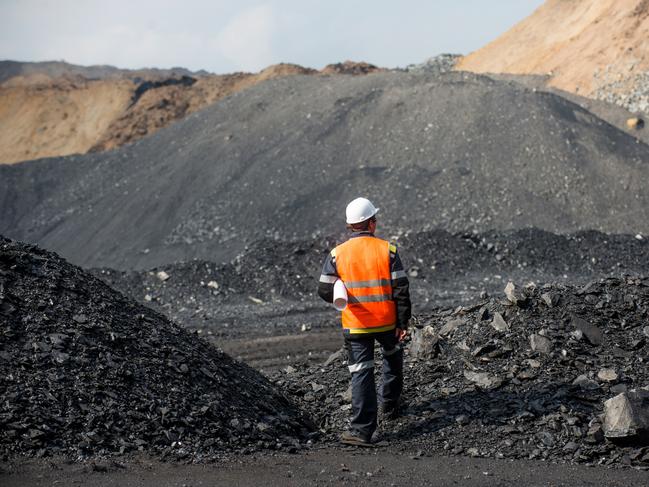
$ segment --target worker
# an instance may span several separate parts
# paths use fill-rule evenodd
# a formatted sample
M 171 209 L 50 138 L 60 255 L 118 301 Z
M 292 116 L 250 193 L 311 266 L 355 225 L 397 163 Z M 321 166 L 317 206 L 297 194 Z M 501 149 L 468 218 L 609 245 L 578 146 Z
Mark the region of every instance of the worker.
M 411 313 L 408 279 L 397 251 L 396 246 L 375 236 L 378 209 L 366 198 L 356 198 L 346 207 L 346 222 L 351 235 L 347 241 L 333 249 L 326 257 L 319 281 L 318 295 L 328 302 L 333 302 L 334 286 L 338 279 L 342 280 L 347 291 L 348 303 L 342 314 L 342 328 L 352 385 L 352 416 L 349 430 L 342 433 L 341 443 L 360 446 L 371 446 L 373 434 L 377 427 L 377 413 L 383 421 L 396 418 L 399 412 L 399 401 L 403 385 L 403 351 L 402 347 Z M 374 341 L 381 345 L 383 358 L 382 369 L 382 384 L 378 406 L 374 375 Z

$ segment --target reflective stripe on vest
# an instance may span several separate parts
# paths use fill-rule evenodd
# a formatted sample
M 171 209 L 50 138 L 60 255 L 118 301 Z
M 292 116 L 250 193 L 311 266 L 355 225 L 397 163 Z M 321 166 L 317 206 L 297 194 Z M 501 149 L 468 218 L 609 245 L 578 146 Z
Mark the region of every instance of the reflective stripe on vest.
M 390 245 L 387 241 L 371 236 L 362 236 L 353 238 L 335 248 L 337 272 L 347 288 L 348 298 L 348 305 L 342 313 L 342 326 L 352 334 L 361 333 L 376 333 L 394 329 L 396 322 L 396 306 L 392 298 L 390 263 Z

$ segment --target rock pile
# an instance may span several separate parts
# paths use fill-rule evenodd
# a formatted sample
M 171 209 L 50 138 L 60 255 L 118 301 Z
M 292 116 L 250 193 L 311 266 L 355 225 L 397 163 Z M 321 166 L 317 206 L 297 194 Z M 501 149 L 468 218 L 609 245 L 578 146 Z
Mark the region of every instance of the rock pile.
M 382 207 L 381 226 L 393 232 L 441 228 L 452 232 L 502 230 L 534 227 L 561 233 L 592 229 L 613 233 L 649 233 L 649 196 L 643 183 L 649 178 L 649 146 L 558 95 L 531 90 L 522 85 L 455 71 L 438 75 L 414 75 L 402 72 L 379 72 L 366 76 L 284 76 L 232 95 L 147 138 L 114 151 L 0 167 L 0 232 L 15 239 L 37 243 L 85 267 L 146 268 L 193 259 L 227 261 L 262 238 L 289 240 L 334 234 L 344 228 L 343 209 L 362 187 Z
M 647 358 L 649 330 L 649 278 L 607 278 L 577 287 L 559 284 L 534 287 L 508 286 L 507 295 L 451 310 L 440 310 L 419 319 L 406 354 L 406 378 L 404 415 L 397 421 L 381 425 L 387 440 L 397 441 L 423 454 L 434 452 L 490 457 L 534 458 L 591 463 L 649 466 L 649 446 L 638 439 L 636 433 L 645 426 L 646 411 L 638 412 L 638 408 L 647 407 L 646 392 L 638 392 L 649 385 Z M 349 377 L 342 363 L 346 356 L 341 352 L 322 366 L 305 369 L 294 367 L 275 376 L 275 383 L 289 391 L 297 401 L 313 414 L 324 433 L 332 437 L 344 428 L 349 414 Z M 626 433 L 605 425 L 622 423 L 623 418 L 604 414 L 604 402 L 626 392 L 635 411 Z
M 452 71 L 459 59 L 461 55 L 453 54 L 441 54 L 430 58 L 419 64 L 413 64 L 407 65 L 404 69 L 404 71 L 421 74 L 440 74 Z
M 608 65 L 601 73 L 595 72 L 596 88 L 593 94 L 595 98 L 622 106 L 632 112 L 637 113 L 649 113 L 649 71 L 643 71 L 635 74 L 632 69 L 626 76 L 622 76 L 618 73 L 610 73 Z
M 222 264 L 198 260 L 167 265 L 145 271 L 122 272 L 109 269 L 95 269 L 95 275 L 134 299 L 163 313 L 177 323 L 196 329 L 207 329 L 216 336 L 232 337 L 238 331 L 245 333 L 256 327 L 255 335 L 271 333 L 279 326 L 298 326 L 305 322 L 304 311 L 323 310 L 322 325 L 330 328 L 334 320 L 329 310 L 315 294 L 324 256 L 336 243 L 336 239 L 317 239 L 295 241 L 279 241 L 267 239 L 256 242 L 230 262 Z M 477 299 L 481 293 L 499 293 L 510 279 L 524 281 L 546 282 L 569 280 L 573 285 L 608 275 L 619 276 L 626 273 L 644 274 L 649 260 L 649 241 L 640 235 L 607 235 L 596 232 L 584 232 L 571 235 L 557 235 L 535 229 L 513 231 L 454 234 L 440 230 L 408 234 L 394 239 L 411 276 L 411 289 L 419 312 L 434 305 L 455 305 Z M 260 299 L 264 304 L 252 306 L 251 298 Z M 318 327 L 311 313 L 307 319 L 311 325 Z M 298 314 L 286 313 L 289 308 Z M 224 330 L 224 322 L 231 326 Z
M 91 455 L 121 453 L 139 450 L 175 457 L 198 457 L 247 448 L 291 447 L 308 433 L 308 423 L 293 405 L 256 371 L 234 360 L 196 336 L 183 330 L 156 312 L 141 306 L 54 254 L 0 237 L 0 377 L 0 453 L 5 454 L 68 454 Z

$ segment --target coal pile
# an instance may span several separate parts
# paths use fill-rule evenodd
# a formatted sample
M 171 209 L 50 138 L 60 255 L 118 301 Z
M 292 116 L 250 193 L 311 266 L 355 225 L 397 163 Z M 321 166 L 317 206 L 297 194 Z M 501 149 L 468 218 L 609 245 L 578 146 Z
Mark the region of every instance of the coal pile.
M 293 405 L 256 371 L 236 361 L 195 335 L 180 328 L 155 311 L 139 305 L 53 253 L 0 237 L 0 373 L 4 379 L 0 382 L 0 452 L 5 455 L 22 454 L 100 455 L 141 451 L 176 458 L 199 458 L 229 451 L 268 448 L 291 448 L 309 433 L 308 423 Z
M 419 317 L 406 353 L 406 379 L 403 416 L 396 421 L 383 423 L 381 429 L 385 439 L 419 455 L 441 453 L 502 458 L 533 458 L 595 464 L 649 466 L 649 447 L 647 443 L 620 443 L 618 438 L 607 438 L 603 413 L 605 401 L 627 391 L 636 390 L 642 398 L 648 394 L 641 389 L 649 386 L 647 358 L 649 333 L 649 278 L 628 277 L 596 280 L 581 286 L 553 284 L 536 287 L 507 286 L 505 294 L 465 307 L 438 311 Z M 341 351 L 318 367 L 304 368 L 298 363 L 277 374 L 274 383 L 290 392 L 293 398 L 312 413 L 323 433 L 333 439 L 345 427 L 350 411 L 349 374 L 344 366 L 345 354 Z
M 254 330 L 254 336 L 294 331 L 307 322 L 310 328 L 331 328 L 335 322 L 329 307 L 316 296 L 317 283 L 324 257 L 336 244 L 336 238 L 292 241 L 262 240 L 251 245 L 229 263 L 218 264 L 200 260 L 161 266 L 147 271 L 117 271 L 110 269 L 96 269 L 92 272 L 111 286 L 138 301 L 163 313 L 175 322 L 217 337 L 232 337 L 249 334 Z M 558 235 L 536 229 L 474 233 L 452 233 L 440 230 L 412 233 L 395 238 L 410 276 L 412 294 L 418 313 L 439 305 L 449 306 L 475 301 L 481 294 L 499 293 L 509 280 L 543 282 L 564 281 L 576 284 L 605 276 L 620 276 L 626 273 L 643 274 L 649 271 L 649 241 L 640 235 L 608 235 L 597 232 L 582 232 L 570 235 Z
M 227 98 L 137 143 L 106 153 L 34 161 L 0 169 L 0 232 L 16 239 L 37 243 L 85 267 L 109 267 L 124 270 L 149 268 L 192 259 L 228 261 L 260 239 L 297 240 L 336 234 L 344 225 L 343 213 L 346 203 L 363 191 L 382 208 L 381 225 L 392 233 L 440 228 L 449 232 L 503 230 L 535 227 L 558 234 L 591 229 L 612 233 L 649 234 L 649 196 L 643 183 L 649 178 L 649 146 L 610 125 L 583 108 L 555 94 L 539 92 L 519 84 L 467 73 L 420 74 L 385 72 L 359 77 L 295 76 L 265 82 Z

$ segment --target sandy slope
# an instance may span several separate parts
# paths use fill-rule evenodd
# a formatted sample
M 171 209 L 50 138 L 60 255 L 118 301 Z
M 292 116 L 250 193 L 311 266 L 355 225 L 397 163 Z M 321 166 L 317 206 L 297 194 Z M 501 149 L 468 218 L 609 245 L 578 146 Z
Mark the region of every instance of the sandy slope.
M 98 134 L 104 134 L 112 123 L 128 106 L 133 90 L 133 83 L 127 80 L 105 80 L 89 81 L 82 78 L 62 78 L 55 81 L 46 77 L 40 76 L 36 79 L 25 79 L 22 85 L 16 80 L 7 86 L 0 87 L 0 163 L 7 163 L 59 154 L 86 153 L 97 141 Z
M 486 46 L 460 60 L 456 69 L 484 73 L 549 74 L 549 85 L 588 96 L 593 96 L 602 86 L 625 81 L 620 88 L 624 90 L 632 89 L 638 73 L 649 70 L 649 0 L 548 0 L 530 16 Z

